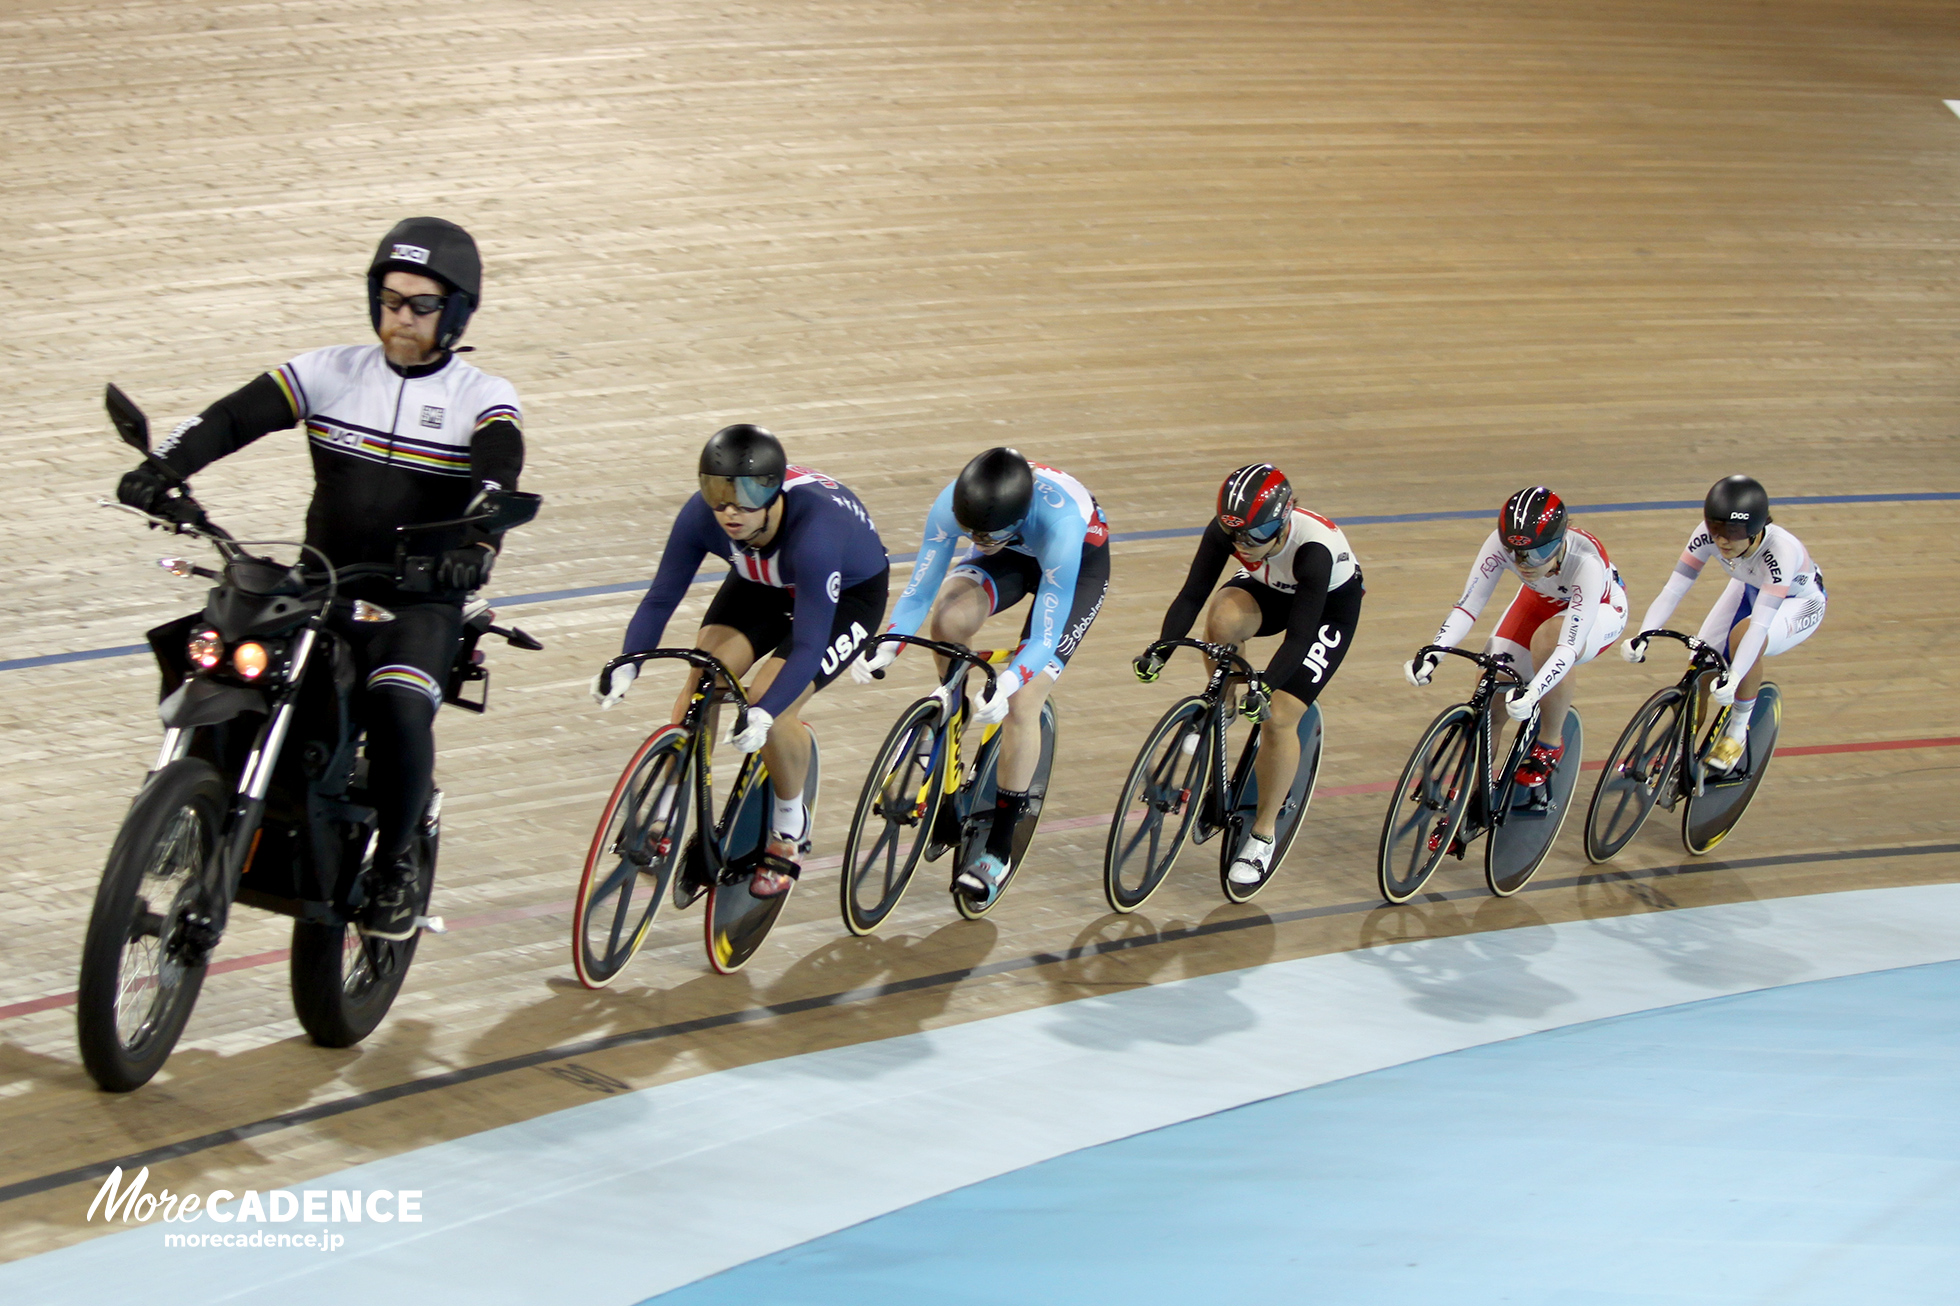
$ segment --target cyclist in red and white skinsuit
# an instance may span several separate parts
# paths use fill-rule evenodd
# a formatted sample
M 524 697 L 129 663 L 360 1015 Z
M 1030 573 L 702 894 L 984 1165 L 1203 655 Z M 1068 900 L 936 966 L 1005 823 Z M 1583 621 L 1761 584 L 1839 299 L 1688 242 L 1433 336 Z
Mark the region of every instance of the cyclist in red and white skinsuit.
M 1530 679 L 1504 699 L 1507 713 L 1513 720 L 1528 720 L 1534 707 L 1540 708 L 1539 734 L 1515 778 L 1520 785 L 1543 785 L 1562 758 L 1561 728 L 1572 697 L 1571 673 L 1611 645 L 1625 629 L 1628 605 L 1625 589 L 1602 544 L 1588 532 L 1569 527 L 1563 501 L 1544 486 L 1520 490 L 1508 500 L 1469 575 L 1465 589 L 1432 642 L 1455 648 L 1470 631 L 1505 570 L 1517 575 L 1523 584 L 1488 643 L 1486 653 L 1511 655 L 1512 665 Z M 1426 685 L 1442 656 L 1431 652 L 1413 659 L 1404 669 L 1411 684 Z

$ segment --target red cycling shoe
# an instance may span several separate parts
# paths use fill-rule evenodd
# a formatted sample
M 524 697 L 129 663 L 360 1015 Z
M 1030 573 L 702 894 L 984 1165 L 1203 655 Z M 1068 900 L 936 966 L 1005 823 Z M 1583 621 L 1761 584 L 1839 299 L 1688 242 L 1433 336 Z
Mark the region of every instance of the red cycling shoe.
M 1541 741 L 1533 744 L 1527 759 L 1521 763 L 1515 774 L 1515 782 L 1521 786 L 1536 787 L 1545 784 L 1562 758 L 1563 745 L 1549 746 Z

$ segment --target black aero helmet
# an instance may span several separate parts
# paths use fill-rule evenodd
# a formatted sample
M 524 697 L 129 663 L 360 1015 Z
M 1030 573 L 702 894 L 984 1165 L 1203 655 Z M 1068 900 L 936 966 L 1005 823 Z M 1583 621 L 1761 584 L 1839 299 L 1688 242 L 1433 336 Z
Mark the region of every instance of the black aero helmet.
M 437 348 L 448 350 L 460 339 L 471 315 L 480 304 L 482 271 L 478 248 L 470 235 L 458 225 L 436 217 L 417 217 L 401 220 L 381 239 L 367 273 L 371 323 L 378 332 L 381 319 L 381 295 L 383 279 L 389 271 L 405 271 L 435 278 L 449 288 L 436 334 Z
M 1272 464 L 1262 463 L 1239 467 L 1224 480 L 1219 492 L 1216 511 L 1217 522 L 1239 543 L 1253 545 L 1264 544 L 1279 535 L 1288 519 L 1293 503 L 1293 493 L 1288 479 Z
M 1029 462 L 1013 448 L 999 447 L 988 450 L 972 459 L 959 474 L 954 485 L 953 508 L 957 523 L 972 536 L 1001 537 L 1009 534 L 1025 520 L 1031 507 L 1035 479 Z
M 719 510 L 732 503 L 750 511 L 768 508 L 781 493 L 788 463 L 782 445 L 772 433 L 759 426 L 744 423 L 724 427 L 711 436 L 701 451 L 698 468 L 702 494 L 711 509 Z
M 1752 539 L 1771 522 L 1768 493 L 1758 481 L 1746 475 L 1736 474 L 1717 481 L 1708 491 L 1704 503 L 1704 519 L 1713 535 L 1733 540 Z
M 1534 486 L 1516 491 L 1507 501 L 1500 513 L 1499 531 L 1500 541 L 1520 566 L 1541 566 L 1550 561 L 1563 542 L 1567 527 L 1567 511 L 1561 499 L 1545 486 Z

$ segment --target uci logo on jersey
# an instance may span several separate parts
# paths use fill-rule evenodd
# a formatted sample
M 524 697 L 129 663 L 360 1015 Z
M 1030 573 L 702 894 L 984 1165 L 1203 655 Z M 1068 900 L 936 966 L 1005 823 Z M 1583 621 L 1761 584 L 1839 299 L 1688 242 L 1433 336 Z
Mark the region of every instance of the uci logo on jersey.
M 390 258 L 425 265 L 429 262 L 430 252 L 427 248 L 405 243 L 397 243 L 392 246 Z

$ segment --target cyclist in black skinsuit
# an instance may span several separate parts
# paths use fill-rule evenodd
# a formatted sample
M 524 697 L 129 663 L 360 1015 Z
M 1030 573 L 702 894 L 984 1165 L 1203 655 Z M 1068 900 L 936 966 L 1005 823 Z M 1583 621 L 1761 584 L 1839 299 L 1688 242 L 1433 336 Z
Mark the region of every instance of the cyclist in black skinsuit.
M 395 562 L 398 526 L 462 517 L 479 493 L 515 489 L 525 454 L 515 387 L 459 360 L 455 346 L 480 300 L 481 266 L 475 243 L 462 228 L 438 218 L 404 219 L 382 239 L 368 270 L 370 316 L 380 343 L 312 350 L 255 379 L 174 429 L 155 450 L 179 475 L 188 476 L 270 432 L 305 422 L 315 475 L 305 539 L 338 566 Z M 375 601 L 396 614 L 393 622 L 336 625 L 351 642 L 366 688 L 364 712 L 369 738 L 369 786 L 379 819 L 374 876 L 360 928 L 378 938 L 405 939 L 414 933 L 414 830 L 433 793 L 433 721 L 460 638 L 463 602 L 490 574 L 500 542 L 471 527 L 416 538 L 410 551 L 439 558 L 428 590 L 407 593 L 389 581 L 354 581 L 342 593 Z M 150 511 L 158 506 L 169 483 L 147 462 L 124 475 L 117 490 L 120 501 Z M 165 665 L 165 678 L 173 688 L 183 669 Z M 165 638 L 152 638 L 157 648 L 183 648 Z

